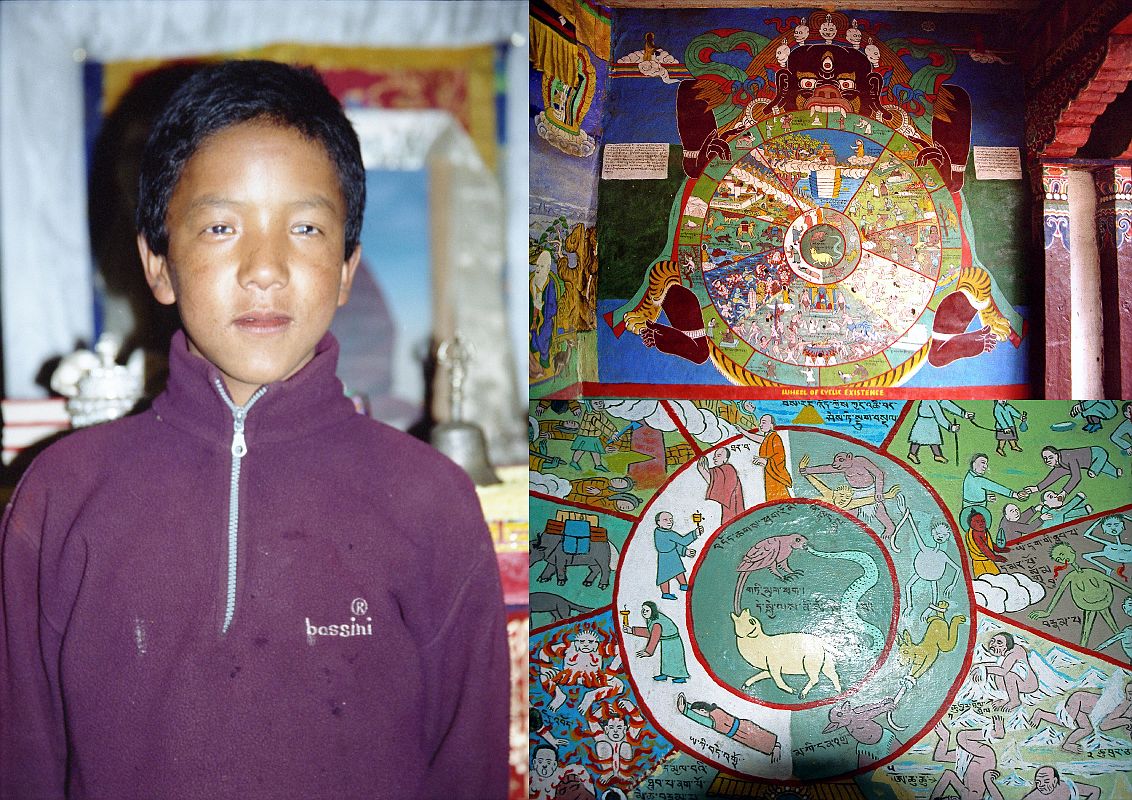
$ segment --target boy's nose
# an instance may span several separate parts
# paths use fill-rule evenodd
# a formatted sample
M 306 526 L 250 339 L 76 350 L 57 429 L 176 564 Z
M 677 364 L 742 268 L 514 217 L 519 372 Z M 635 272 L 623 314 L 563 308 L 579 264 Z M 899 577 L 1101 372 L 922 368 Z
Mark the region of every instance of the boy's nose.
M 238 278 L 240 285 L 245 288 L 255 288 L 264 290 L 286 286 L 289 278 L 289 270 L 287 261 L 286 248 L 279 245 L 269 237 L 262 237 L 250 244 L 241 262 Z

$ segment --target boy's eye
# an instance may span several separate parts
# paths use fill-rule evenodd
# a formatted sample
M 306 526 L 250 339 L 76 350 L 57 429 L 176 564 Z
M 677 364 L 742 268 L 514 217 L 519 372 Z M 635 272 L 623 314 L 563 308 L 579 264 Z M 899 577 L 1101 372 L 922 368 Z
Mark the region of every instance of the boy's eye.
M 292 232 L 302 235 L 314 235 L 320 232 L 316 226 L 308 224 L 299 224 L 292 227 Z
M 224 235 L 232 233 L 234 230 L 231 225 L 223 224 L 215 224 L 208 226 L 205 230 L 205 232 L 213 235 Z

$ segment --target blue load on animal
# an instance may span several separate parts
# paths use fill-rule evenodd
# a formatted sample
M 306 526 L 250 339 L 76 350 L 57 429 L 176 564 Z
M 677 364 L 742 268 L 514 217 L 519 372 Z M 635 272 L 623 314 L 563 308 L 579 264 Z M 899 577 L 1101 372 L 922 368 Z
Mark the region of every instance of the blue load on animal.
M 555 519 L 547 520 L 543 532 L 530 544 L 530 566 L 545 561 L 546 565 L 536 580 L 540 582 L 549 582 L 553 576 L 559 586 L 567 584 L 568 567 L 586 566 L 588 573 L 582 584 L 590 587 L 596 580 L 600 589 L 608 588 L 612 570 L 616 568 L 617 552 L 609 540 L 606 528 L 598 526 L 599 518 L 594 514 L 559 509 Z
M 564 522 L 563 527 L 563 552 L 569 555 L 584 555 L 590 552 L 591 527 L 588 520 L 580 519 L 572 519 Z

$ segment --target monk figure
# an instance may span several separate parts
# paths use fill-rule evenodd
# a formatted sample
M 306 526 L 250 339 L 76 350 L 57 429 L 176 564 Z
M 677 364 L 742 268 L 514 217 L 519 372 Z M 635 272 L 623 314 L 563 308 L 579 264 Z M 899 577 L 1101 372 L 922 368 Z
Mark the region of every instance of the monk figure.
M 726 525 L 744 511 L 745 507 L 742 486 L 736 469 L 729 462 L 730 449 L 725 446 L 714 451 L 711 456 L 702 456 L 697 463 L 697 469 L 707 482 L 705 499 L 719 503 L 722 510 L 721 525 Z
M 759 456 L 753 460 L 755 465 L 763 467 L 764 473 L 765 498 L 767 502 L 791 498 L 792 479 L 786 463 L 785 448 L 781 437 L 774 428 L 774 418 L 767 413 L 760 418 L 757 430 L 745 432 L 744 436 L 759 444 Z

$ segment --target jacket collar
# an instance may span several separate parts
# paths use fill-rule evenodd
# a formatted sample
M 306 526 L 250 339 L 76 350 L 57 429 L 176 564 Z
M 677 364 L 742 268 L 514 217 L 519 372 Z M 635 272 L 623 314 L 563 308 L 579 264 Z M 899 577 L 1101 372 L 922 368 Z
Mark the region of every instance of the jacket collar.
M 248 412 L 245 433 L 250 448 L 257 443 L 298 439 L 346 419 L 356 413 L 353 404 L 344 394 L 343 387 L 336 375 L 339 347 L 337 340 L 329 332 L 319 341 L 313 359 L 289 379 L 268 384 L 266 390 Z M 153 402 L 152 409 L 159 419 L 198 436 L 227 444 L 233 432 L 233 417 L 228 405 L 218 392 L 217 381 L 223 383 L 220 371 L 204 358 L 189 351 L 184 330 L 178 330 L 172 338 L 169 356 L 169 378 L 165 389 Z

